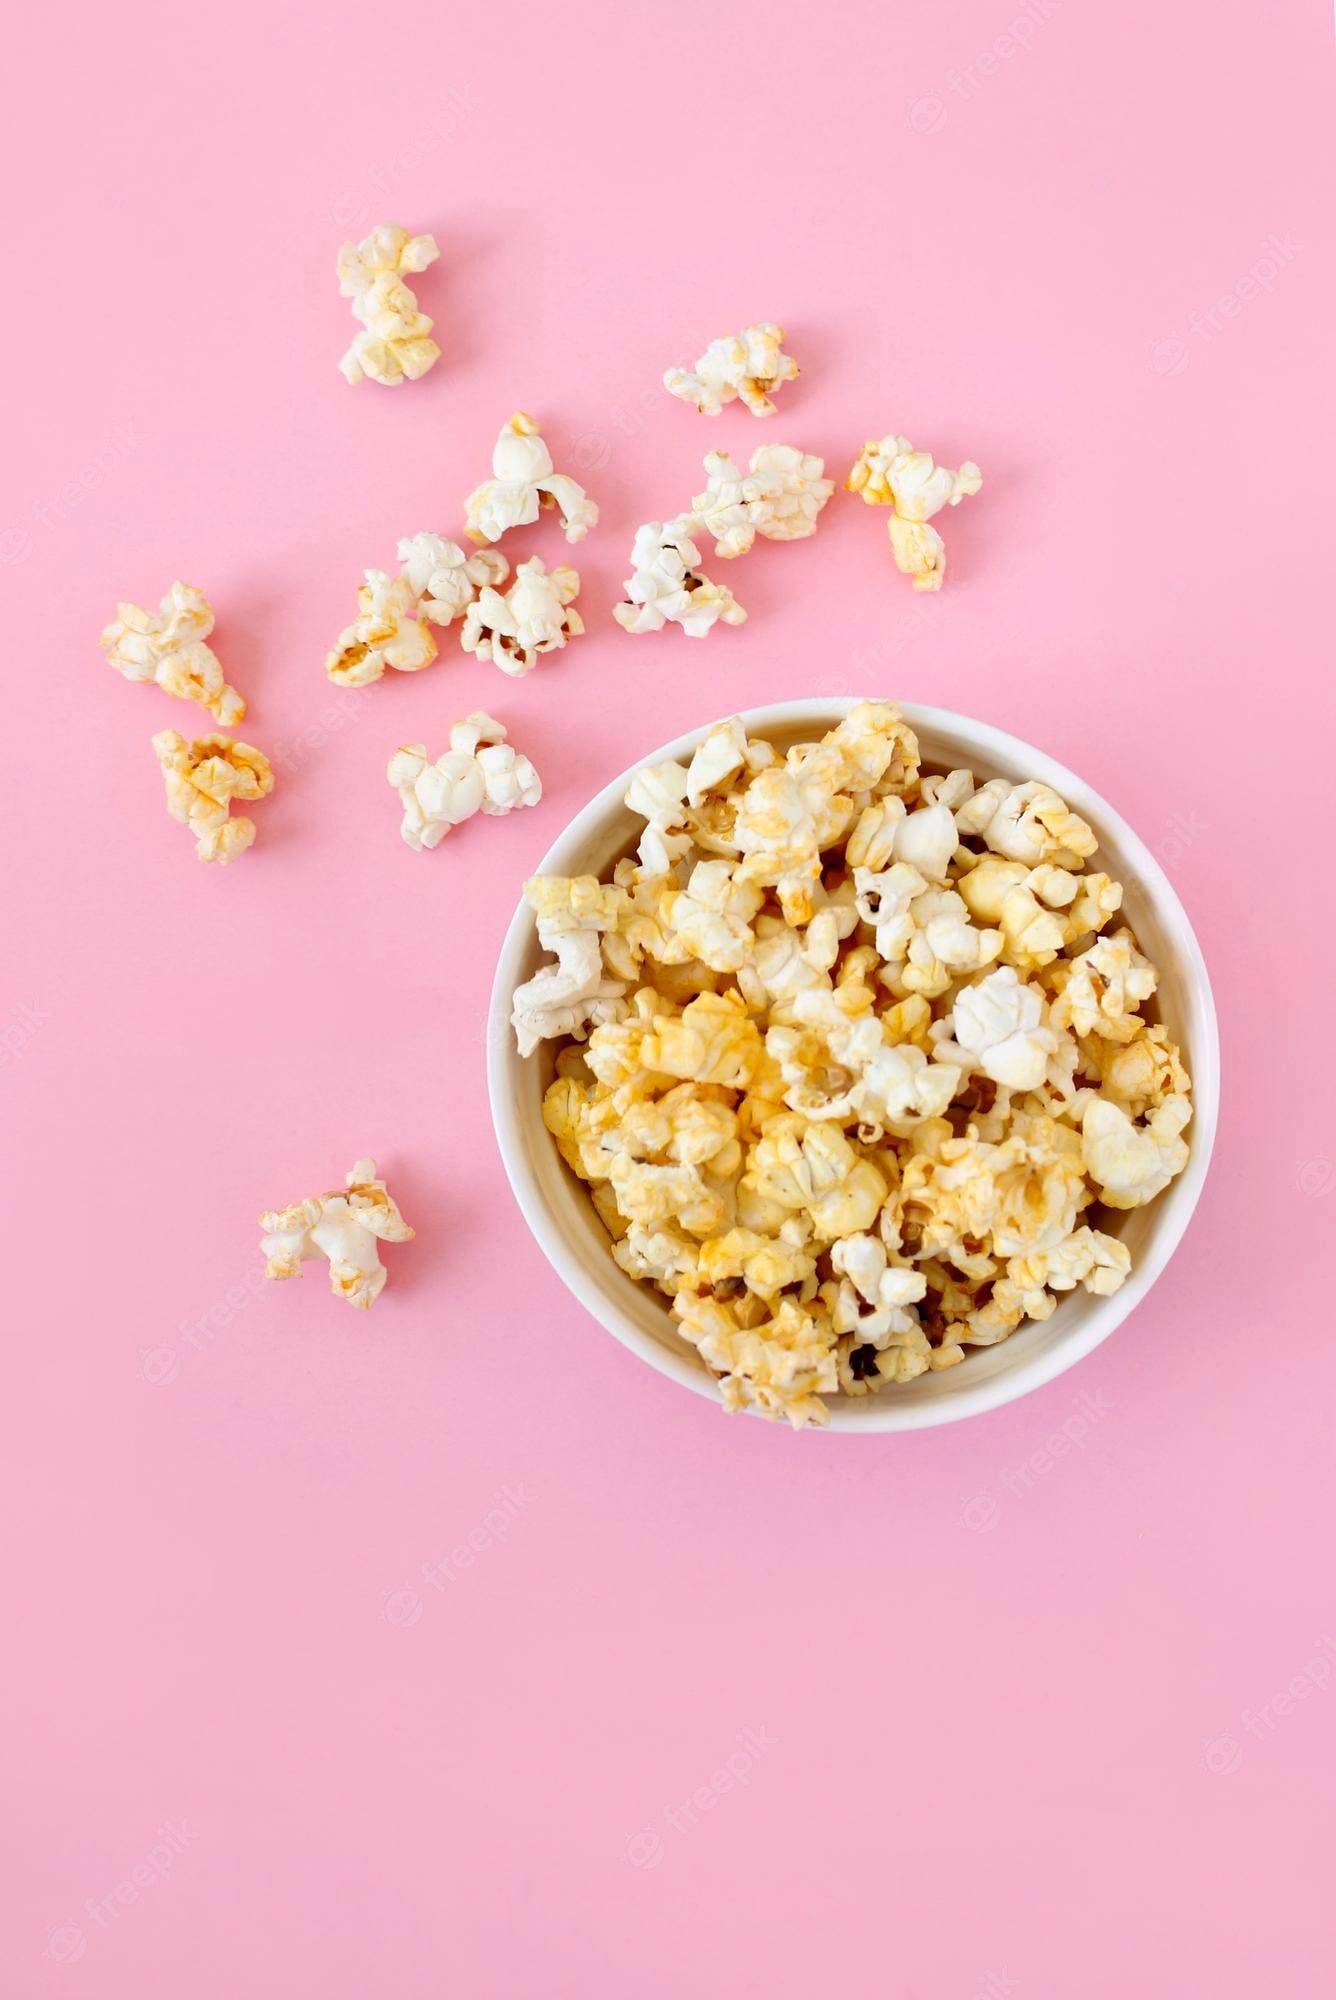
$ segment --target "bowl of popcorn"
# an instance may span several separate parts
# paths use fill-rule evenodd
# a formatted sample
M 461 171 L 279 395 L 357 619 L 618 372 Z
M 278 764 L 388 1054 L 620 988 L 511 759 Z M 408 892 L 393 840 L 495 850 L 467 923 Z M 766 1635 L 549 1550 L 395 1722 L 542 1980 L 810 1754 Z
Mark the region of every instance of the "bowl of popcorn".
M 489 1029 L 489 1090 L 502 1159 L 525 1218 L 555 1270 L 592 1316 L 654 1368 L 732 1410 L 841 1430 L 909 1429 L 950 1421 L 1008 1402 L 1058 1375 L 1108 1336 L 1150 1289 L 1186 1228 L 1208 1168 L 1218 1106 L 1219 1046 L 1208 974 L 1191 926 L 1167 878 L 1136 834 L 1087 784 L 1036 749 L 991 726 L 939 709 L 834 698 L 771 706 L 683 735 L 607 786 L 565 829 L 530 882 L 501 949 Z

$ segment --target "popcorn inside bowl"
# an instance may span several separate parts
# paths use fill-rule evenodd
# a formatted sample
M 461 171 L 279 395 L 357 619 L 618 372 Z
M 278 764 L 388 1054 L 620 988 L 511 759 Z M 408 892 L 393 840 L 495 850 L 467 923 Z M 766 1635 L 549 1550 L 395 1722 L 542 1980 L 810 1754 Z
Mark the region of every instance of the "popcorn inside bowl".
M 803 1425 L 828 1421 L 828 1397 L 865 1398 L 956 1366 L 1052 1313 L 1069 1290 L 1108 1296 L 1126 1280 L 1143 1230 L 1126 1212 L 1149 1203 L 1186 1164 L 1191 1083 L 1179 1052 L 1154 1016 L 1156 973 L 1121 917 L 1122 888 L 1094 865 L 1095 835 L 1050 787 L 925 766 L 914 733 L 890 704 L 864 701 L 817 741 L 749 742 L 738 719 L 711 730 L 690 759 L 637 772 L 626 803 L 646 823 L 638 847 L 593 876 L 535 879 L 525 890 L 553 963 L 516 995 L 515 1023 L 526 1053 L 547 1037 L 543 1118 L 623 1273 L 666 1297 L 676 1328 L 718 1380 L 724 1404 Z

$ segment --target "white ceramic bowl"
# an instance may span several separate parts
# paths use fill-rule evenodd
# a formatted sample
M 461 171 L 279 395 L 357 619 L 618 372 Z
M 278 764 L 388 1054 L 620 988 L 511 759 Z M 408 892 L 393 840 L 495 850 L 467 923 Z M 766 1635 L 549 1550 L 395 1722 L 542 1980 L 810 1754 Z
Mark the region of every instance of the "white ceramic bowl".
M 939 768 L 970 767 L 981 781 L 995 776 L 1049 782 L 1097 831 L 1100 865 L 1126 886 L 1123 913 L 1159 973 L 1157 1011 L 1182 1049 L 1193 1080 L 1194 1118 L 1186 1134 L 1192 1151 L 1185 1171 L 1150 1205 L 1128 1213 L 1101 1215 L 1100 1227 L 1123 1237 L 1133 1255 L 1131 1277 L 1111 1298 L 1069 1293 L 1046 1322 L 1026 1324 L 1000 1345 L 968 1351 L 963 1364 L 863 1398 L 829 1397 L 832 1430 L 845 1431 L 901 1430 L 945 1423 L 1007 1403 L 1061 1374 L 1111 1334 L 1148 1293 L 1185 1231 L 1207 1172 L 1216 1128 L 1219 1091 L 1219 1045 L 1213 1000 L 1204 960 L 1184 910 L 1163 871 L 1136 834 L 1090 786 L 1048 756 L 997 728 L 942 709 L 899 704 L 918 735 L 925 764 Z M 512 991 L 542 963 L 532 912 L 521 903 L 502 945 L 490 1009 L 488 1055 L 491 1109 L 502 1158 L 525 1220 L 556 1272 L 593 1317 L 650 1365 L 685 1387 L 717 1400 L 717 1382 L 674 1326 L 665 1298 L 620 1271 L 586 1189 L 566 1168 L 541 1118 L 541 1100 L 553 1073 L 550 1047 L 521 1060 L 509 1025 Z M 624 792 L 639 765 L 674 758 L 687 762 L 708 724 L 644 755 L 608 785 L 574 818 L 543 859 L 538 873 L 602 876 L 636 844 L 641 824 L 623 805 Z M 852 697 L 779 703 L 743 716 L 748 733 L 786 745 L 822 735 L 855 704 Z

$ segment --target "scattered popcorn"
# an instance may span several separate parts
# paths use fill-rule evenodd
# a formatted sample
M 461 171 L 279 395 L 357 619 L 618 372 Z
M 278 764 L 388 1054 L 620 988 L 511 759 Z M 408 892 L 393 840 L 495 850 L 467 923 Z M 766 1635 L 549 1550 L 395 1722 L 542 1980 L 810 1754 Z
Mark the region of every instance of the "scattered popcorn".
M 341 635 L 325 663 L 329 678 L 339 684 L 361 687 L 380 679 L 386 671 L 417 672 L 437 658 L 437 642 L 431 626 L 447 626 L 464 616 L 484 589 L 498 587 L 509 574 L 509 562 L 496 550 L 483 550 L 467 555 L 458 545 L 434 533 L 423 532 L 398 542 L 401 571 L 394 577 L 384 571 L 368 569 L 358 592 L 359 616 Z
M 404 812 L 401 833 L 406 843 L 415 850 L 435 848 L 452 828 L 479 812 L 495 816 L 538 803 L 542 795 L 541 783 L 531 762 L 508 745 L 505 726 L 482 712 L 475 712 L 450 730 L 450 749 L 433 763 L 428 760 L 425 744 L 414 744 L 397 749 L 387 768 L 387 780 L 398 792 Z
M 568 542 L 578 543 L 598 520 L 598 507 L 572 477 L 555 473 L 551 456 L 533 418 L 521 411 L 515 413 L 501 431 L 492 457 L 493 478 L 477 488 L 466 501 L 466 531 L 475 542 L 495 542 L 511 528 L 536 522 L 540 508 L 558 507 Z
M 786 445 L 761 445 L 751 456 L 748 474 L 743 474 L 728 454 L 716 451 L 706 455 L 707 488 L 692 501 L 693 515 L 715 539 L 715 555 L 730 559 L 749 552 L 758 534 L 764 538 L 785 541 L 814 535 L 818 517 L 834 492 L 834 482 L 823 478 L 824 464 L 820 458 Z
M 345 242 L 338 255 L 337 270 L 341 294 L 352 301 L 351 310 L 362 327 L 338 366 L 349 383 L 356 386 L 365 376 L 390 387 L 423 376 L 439 358 L 440 349 L 430 336 L 434 321 L 422 313 L 404 275 L 422 272 L 439 257 L 439 249 L 431 234 L 412 236 L 398 224 L 378 225 L 361 243 Z
M 666 523 L 650 522 L 637 529 L 631 554 L 632 574 L 625 582 L 626 601 L 614 606 L 614 616 L 629 633 L 656 631 L 668 623 L 678 624 L 689 637 L 702 637 L 719 622 L 734 626 L 745 621 L 747 614 L 726 585 L 718 585 L 699 572 L 701 553 L 692 535 L 698 525 L 692 515 L 682 515 Z
M 202 592 L 178 580 L 162 598 L 157 615 L 130 603 L 118 604 L 116 620 L 103 631 L 100 642 L 109 662 L 130 682 L 156 682 L 166 693 L 201 704 L 221 727 L 230 728 L 244 717 L 247 705 L 241 695 L 226 683 L 220 663 L 206 641 L 214 626 L 214 612 Z
M 379 1259 L 378 1242 L 405 1242 L 416 1233 L 404 1222 L 383 1181 L 378 1178 L 374 1159 L 359 1159 L 346 1178 L 346 1189 L 330 1191 L 260 1217 L 267 1278 L 286 1279 L 300 1276 L 302 1262 L 320 1255 L 329 1260 L 331 1291 L 357 1309 L 369 1309 L 385 1286 L 387 1274 Z
M 581 585 L 577 571 L 562 565 L 549 573 L 541 558 L 534 557 L 519 565 L 506 592 L 485 585 L 468 607 L 460 637 L 464 650 L 491 660 L 510 676 L 523 676 L 534 668 L 543 654 L 564 648 L 569 638 L 583 633 L 584 624 L 572 605 Z
M 464 615 L 483 587 L 499 588 L 509 574 L 509 562 L 498 550 L 484 549 L 467 554 L 455 543 L 436 534 L 424 532 L 399 541 L 397 548 L 402 575 L 419 601 L 420 614 L 434 624 L 445 627 Z
M 588 1185 L 619 1267 L 669 1300 L 677 1326 L 719 1381 L 723 1404 L 804 1425 L 828 1421 L 827 1398 L 890 1392 L 1052 1314 L 1067 1292 L 1114 1293 L 1132 1267 L 1127 1246 L 1096 1222 L 1153 1199 L 1186 1163 L 1191 1083 L 1167 1031 L 1139 1010 L 1154 998 L 1155 975 L 1127 930 L 1102 935 L 1122 888 L 1086 866 L 1095 836 L 1051 788 L 923 769 L 915 736 L 890 703 L 860 702 L 823 739 L 786 748 L 748 739 L 737 717 L 709 730 L 689 759 L 642 767 L 625 801 L 645 822 L 638 850 L 601 880 L 533 878 L 524 890 L 550 961 L 516 992 L 513 1020 L 521 1052 L 559 1044 L 543 1116 L 568 1167 Z
M 373 569 L 365 571 L 365 581 L 358 591 L 359 617 L 340 636 L 326 661 L 327 676 L 343 686 L 361 687 L 379 680 L 388 669 L 400 672 L 416 672 L 431 664 L 437 657 L 436 637 L 419 615 L 420 601 L 408 578 Z
M 785 329 L 772 323 L 760 323 L 712 341 L 691 372 L 675 367 L 665 372 L 664 384 L 671 394 L 692 403 L 702 415 L 718 416 L 725 404 L 739 397 L 756 417 L 775 414 L 770 392 L 785 382 L 798 378 L 798 363 L 781 351 Z
M 256 827 L 250 817 L 229 815 L 232 800 L 251 801 L 266 797 L 273 791 L 273 775 L 267 758 L 255 747 L 219 734 L 188 742 L 173 729 L 156 733 L 152 741 L 165 781 L 168 810 L 173 818 L 188 826 L 196 838 L 198 859 L 225 864 L 246 850 L 255 840 Z
M 929 522 L 945 506 L 953 507 L 980 490 L 982 479 L 978 466 L 967 460 L 957 472 L 935 465 L 930 453 L 915 451 L 906 438 L 893 434 L 866 443 L 846 482 L 847 490 L 861 493 L 865 503 L 892 507 L 888 532 L 898 569 L 913 577 L 915 590 L 939 590 L 945 577 L 946 553 L 940 534 Z

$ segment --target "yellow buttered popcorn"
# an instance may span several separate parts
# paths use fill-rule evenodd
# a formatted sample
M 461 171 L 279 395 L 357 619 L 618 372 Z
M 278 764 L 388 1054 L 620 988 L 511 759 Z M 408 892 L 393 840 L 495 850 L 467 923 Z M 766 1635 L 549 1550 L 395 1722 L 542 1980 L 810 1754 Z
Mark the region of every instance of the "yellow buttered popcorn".
M 1095 834 L 1050 786 L 924 769 L 915 735 L 890 702 L 860 702 L 822 739 L 782 748 L 749 739 L 737 717 L 710 730 L 689 762 L 646 766 L 626 796 L 646 825 L 638 850 L 604 879 L 534 878 L 524 889 L 553 962 L 516 996 L 521 1049 L 558 1044 L 543 1117 L 569 1169 L 588 1186 L 618 1266 L 671 1301 L 675 1324 L 719 1382 L 723 1405 L 804 1426 L 827 1422 L 829 1397 L 892 1394 L 1055 1312 L 1068 1292 L 1113 1293 L 1132 1267 L 1118 1214 L 1152 1199 L 1187 1162 L 1192 1085 L 1180 1052 L 1153 1014 L 1156 974 L 1126 926 L 1112 930 L 1122 886 L 1092 866 Z
M 232 801 L 254 802 L 271 794 L 274 780 L 268 758 L 253 746 L 219 734 L 187 742 L 176 730 L 157 733 L 151 740 L 163 774 L 169 813 L 196 836 L 198 860 L 226 864 L 251 847 L 257 832 L 253 821 L 243 815 L 231 816 Z

